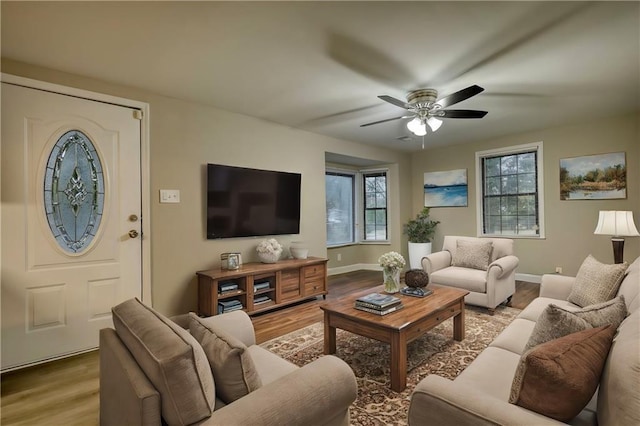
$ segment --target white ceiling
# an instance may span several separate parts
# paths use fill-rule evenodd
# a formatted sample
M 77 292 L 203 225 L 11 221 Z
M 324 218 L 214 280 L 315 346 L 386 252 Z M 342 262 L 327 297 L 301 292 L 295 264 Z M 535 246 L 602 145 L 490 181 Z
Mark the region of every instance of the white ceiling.
M 196 102 L 333 137 L 410 151 L 420 149 L 421 138 L 403 141 L 396 138 L 409 135 L 403 120 L 362 128 L 358 125 L 404 114 L 402 110 L 375 97 L 384 94 L 404 100 L 408 90 L 433 86 L 444 96 L 476 83 L 487 90 L 454 108 L 488 110 L 488 116 L 479 120 L 447 119 L 437 133 L 425 136 L 426 147 L 471 142 L 588 119 L 640 110 L 640 2 L 276 2 L 2 2 L 2 57 L 125 85 Z

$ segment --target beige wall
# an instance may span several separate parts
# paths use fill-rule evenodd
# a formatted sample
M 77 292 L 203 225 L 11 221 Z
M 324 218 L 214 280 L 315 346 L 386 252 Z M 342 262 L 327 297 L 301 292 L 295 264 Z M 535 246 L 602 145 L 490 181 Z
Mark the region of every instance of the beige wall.
M 582 123 L 515 135 L 485 142 L 454 146 L 424 151 L 412 157 L 412 189 L 413 210 L 418 210 L 423 203 L 423 173 L 466 168 L 468 176 L 468 207 L 430 209 L 432 218 L 441 221 L 436 233 L 433 251 L 441 249 L 444 235 L 476 235 L 476 201 L 475 152 L 484 150 L 542 141 L 544 145 L 544 175 L 546 240 L 517 239 L 515 243 L 516 254 L 520 259 L 519 273 L 534 274 L 538 275 L 555 271 L 555 266 L 562 266 L 564 274 L 575 275 L 584 258 L 590 253 L 605 264 L 614 262 L 610 237 L 593 235 L 600 210 L 633 210 L 636 224 L 640 226 L 640 140 L 639 115 L 633 114 L 619 117 L 603 118 Z M 627 174 L 627 199 L 612 200 L 561 201 L 559 193 L 559 160 L 563 158 L 621 151 L 626 152 Z M 625 260 L 631 261 L 640 255 L 640 237 L 625 239 Z
M 291 240 L 303 240 L 308 242 L 311 256 L 326 256 L 325 198 L 324 194 L 325 150 L 391 164 L 395 183 L 400 188 L 400 181 L 408 182 L 410 161 L 406 154 L 322 136 L 271 123 L 258 119 L 228 112 L 204 105 L 161 96 L 133 88 L 129 88 L 7 60 L 2 60 L 2 72 L 150 103 L 151 194 L 147 194 L 151 203 L 151 246 L 152 296 L 154 306 L 168 316 L 197 308 L 195 271 L 219 266 L 220 253 L 230 251 L 241 251 L 244 261 L 256 261 L 255 247 L 262 238 L 245 238 L 218 240 L 207 240 L 205 230 L 205 164 L 214 163 L 278 170 L 302 173 L 301 235 L 277 237 L 286 247 Z M 407 215 L 401 210 L 411 205 L 409 188 L 405 188 L 395 194 L 392 200 L 394 207 L 394 229 L 399 227 L 400 217 Z M 181 191 L 181 204 L 159 204 L 159 189 L 177 189 Z M 362 261 L 368 263 L 377 262 L 377 252 Z M 401 241 L 395 237 L 391 246 L 398 250 Z

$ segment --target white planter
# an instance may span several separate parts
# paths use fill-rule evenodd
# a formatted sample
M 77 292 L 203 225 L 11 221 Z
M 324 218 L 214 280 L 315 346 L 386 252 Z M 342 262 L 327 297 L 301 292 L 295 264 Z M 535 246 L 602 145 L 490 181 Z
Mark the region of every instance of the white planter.
M 409 257 L 410 269 L 422 269 L 422 258 L 432 253 L 432 243 L 416 243 L 408 242 Z

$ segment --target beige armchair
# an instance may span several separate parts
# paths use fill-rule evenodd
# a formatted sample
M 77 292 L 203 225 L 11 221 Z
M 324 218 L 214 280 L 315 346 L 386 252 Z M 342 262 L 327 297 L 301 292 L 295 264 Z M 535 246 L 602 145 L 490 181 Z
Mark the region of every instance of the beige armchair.
M 422 259 L 422 266 L 429 276 L 429 283 L 444 286 L 454 287 L 464 289 L 470 292 L 465 298 L 465 303 L 485 307 L 493 314 L 496 306 L 506 301 L 510 302 L 512 296 L 515 292 L 515 271 L 519 261 L 517 257 L 513 255 L 513 240 L 502 238 L 480 238 L 456 236 L 445 236 L 442 251 L 433 253 Z

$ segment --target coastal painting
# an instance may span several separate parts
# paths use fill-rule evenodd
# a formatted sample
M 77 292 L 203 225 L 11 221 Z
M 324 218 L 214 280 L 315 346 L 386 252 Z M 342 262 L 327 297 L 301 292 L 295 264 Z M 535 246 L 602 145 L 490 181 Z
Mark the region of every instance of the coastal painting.
M 425 207 L 454 207 L 467 206 L 468 191 L 467 178 L 467 169 L 459 169 L 448 171 L 424 173 L 424 203 Z
M 627 198 L 626 189 L 626 161 L 624 152 L 602 154 L 560 159 L 560 200 L 591 200 L 614 199 L 623 199 Z

